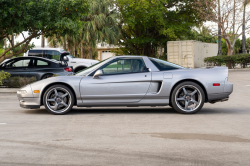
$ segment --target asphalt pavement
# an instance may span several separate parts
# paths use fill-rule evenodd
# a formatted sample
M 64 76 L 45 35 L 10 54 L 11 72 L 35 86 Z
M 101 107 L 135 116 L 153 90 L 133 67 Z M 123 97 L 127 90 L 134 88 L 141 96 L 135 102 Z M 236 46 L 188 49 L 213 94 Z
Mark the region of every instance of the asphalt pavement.
M 185 115 L 175 112 L 172 108 L 168 107 L 110 108 L 79 108 L 75 107 L 69 114 L 60 116 L 49 114 L 43 107 L 40 109 L 20 109 L 16 94 L 6 93 L 0 93 L 0 166 L 11 165 L 25 166 L 42 165 L 58 165 L 62 166 L 81 165 L 134 165 L 138 166 L 157 165 L 228 165 L 250 165 L 250 70 L 229 71 L 229 82 L 234 83 L 234 90 L 228 102 L 212 104 L 206 103 L 203 108 L 199 113 L 191 115 Z

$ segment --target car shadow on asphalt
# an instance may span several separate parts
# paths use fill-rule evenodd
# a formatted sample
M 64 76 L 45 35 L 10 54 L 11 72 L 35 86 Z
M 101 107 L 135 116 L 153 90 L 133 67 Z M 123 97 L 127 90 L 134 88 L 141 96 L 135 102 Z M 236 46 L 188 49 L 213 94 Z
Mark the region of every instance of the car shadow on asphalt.
M 143 108 L 137 107 L 139 108 L 123 107 L 115 108 L 117 107 L 106 108 L 108 107 L 103 108 L 99 107 L 90 108 L 86 108 L 82 107 L 83 108 L 74 108 L 67 114 L 65 115 L 82 114 L 167 114 L 174 114 L 177 112 L 172 108 L 168 107 L 164 108 L 154 108 L 156 107 L 150 108 Z M 42 109 L 33 109 L 25 110 L 24 112 L 27 114 L 49 114 L 45 108 L 40 108 Z
M 83 108 L 74 108 L 67 114 L 65 115 L 84 114 L 180 114 L 173 109 L 174 108 L 168 107 L 158 107 L 160 108 L 154 107 L 143 108 L 139 107 L 135 108 L 131 107 L 124 107 L 115 108 L 117 107 L 106 108 L 108 107 L 102 108 L 97 107 L 91 108 L 87 108 L 81 107 Z M 210 114 L 245 114 L 243 113 L 249 114 L 249 111 L 244 109 L 237 110 L 233 109 L 221 108 L 204 108 L 196 114 L 192 114 L 190 115 Z M 40 109 L 33 109 L 25 110 L 24 112 L 27 114 L 49 114 L 44 107 Z

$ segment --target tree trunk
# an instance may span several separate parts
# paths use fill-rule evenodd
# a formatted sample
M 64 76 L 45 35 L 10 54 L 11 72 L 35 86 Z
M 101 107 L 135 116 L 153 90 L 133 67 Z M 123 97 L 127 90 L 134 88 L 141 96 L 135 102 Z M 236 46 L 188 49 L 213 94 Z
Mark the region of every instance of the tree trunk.
M 92 50 L 90 46 L 89 49 L 89 59 L 92 59 Z
M 13 48 L 14 45 L 14 35 L 15 34 L 11 35 L 11 44 Z
M 65 51 L 66 49 L 66 40 L 63 41 L 63 47 Z
M 85 49 L 83 43 L 81 43 L 81 58 L 85 58 Z
M 234 46 L 233 45 L 232 46 L 230 42 L 229 44 L 227 44 L 228 51 L 227 54 L 229 56 L 233 54 L 234 50 Z
M 77 57 L 77 51 L 76 44 L 74 48 L 75 52 L 75 56 Z
M 4 48 L 7 48 L 7 39 L 5 37 L 4 42 Z
M 45 40 L 44 35 L 42 35 L 41 40 L 41 47 L 45 48 L 43 47 L 45 47 Z
M 218 0 L 218 55 L 221 55 L 222 51 L 221 44 L 221 21 L 220 6 L 220 0 Z
M 242 53 L 245 54 L 247 53 L 245 45 L 246 44 L 245 29 L 245 16 L 246 10 L 245 12 L 246 4 L 246 0 L 244 2 L 243 17 L 242 32 Z
M 10 42 L 12 48 L 13 46 L 14 48 L 14 43 L 15 45 L 14 40 L 14 34 L 12 34 L 11 37 L 11 42 L 10 40 L 11 44 Z M 9 52 L 14 53 L 14 51 L 12 50 Z

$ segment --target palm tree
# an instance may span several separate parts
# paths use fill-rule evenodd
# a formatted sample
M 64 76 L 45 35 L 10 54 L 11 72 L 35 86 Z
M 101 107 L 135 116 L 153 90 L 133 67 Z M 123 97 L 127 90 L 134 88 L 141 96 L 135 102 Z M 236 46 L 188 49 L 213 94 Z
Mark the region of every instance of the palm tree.
M 49 46 L 54 47 L 63 46 L 67 43 L 68 50 L 76 56 L 80 53 L 82 58 L 88 58 L 93 59 L 93 52 L 96 52 L 96 46 L 98 42 L 104 42 L 108 44 L 113 44 L 117 43 L 119 36 L 119 29 L 117 25 L 117 18 L 118 14 L 113 9 L 114 0 L 89 0 L 90 8 L 90 14 L 84 17 L 83 21 L 85 22 L 81 34 L 77 36 L 73 36 L 69 34 L 63 37 L 55 35 L 48 38 Z M 89 55 L 85 56 L 85 54 L 87 51 Z M 67 49 L 64 47 L 65 51 Z
M 247 53 L 246 46 L 245 47 L 246 43 L 245 30 L 245 19 L 246 7 L 249 3 L 250 5 L 250 0 L 244 0 L 243 3 L 243 18 L 242 33 L 242 50 L 243 54 Z
M 221 37 L 222 39 L 221 32 L 221 24 L 220 26 L 221 22 L 221 13 L 220 4 L 220 0 L 218 0 L 218 55 L 221 55 L 222 51 L 222 46 Z
M 113 10 L 114 6 L 114 1 L 112 0 L 95 0 L 91 1 L 91 0 L 89 2 L 91 7 L 90 10 L 91 11 L 89 15 L 85 17 L 83 21 L 87 22 L 86 23 L 83 28 L 82 40 L 87 44 L 89 54 L 89 58 L 92 58 L 92 53 L 93 49 L 96 49 L 96 46 L 97 42 L 105 42 L 109 44 L 114 44 L 118 41 L 119 35 L 119 29 L 117 25 L 117 14 L 115 10 Z

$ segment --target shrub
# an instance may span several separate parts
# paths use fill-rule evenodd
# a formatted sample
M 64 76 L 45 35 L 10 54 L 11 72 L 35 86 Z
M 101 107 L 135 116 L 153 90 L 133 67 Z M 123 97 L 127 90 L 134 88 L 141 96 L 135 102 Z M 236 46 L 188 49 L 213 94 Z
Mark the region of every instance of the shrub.
M 6 86 L 9 88 L 20 88 L 36 81 L 36 77 L 10 77 L 10 78 L 6 80 L 5 85 Z
M 237 54 L 239 55 L 235 55 L 227 56 L 226 55 L 218 56 L 208 57 L 204 59 L 204 61 L 207 65 L 208 66 L 217 66 L 226 65 L 230 68 L 235 68 L 236 65 L 240 65 L 242 69 L 243 68 L 246 68 L 249 63 L 250 65 L 250 54 Z
M 0 71 L 0 85 L 3 85 L 3 81 L 7 79 L 11 76 L 11 74 L 3 71 Z

